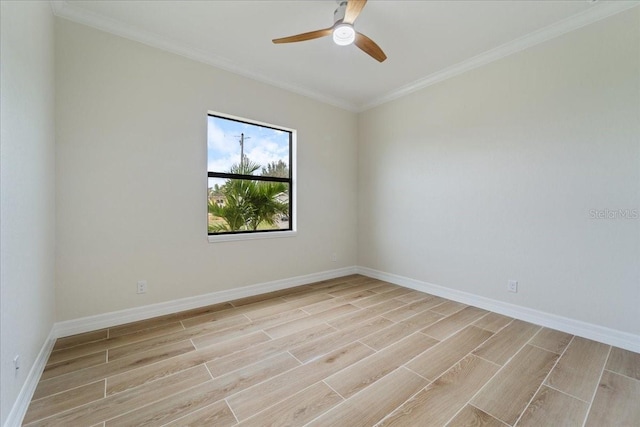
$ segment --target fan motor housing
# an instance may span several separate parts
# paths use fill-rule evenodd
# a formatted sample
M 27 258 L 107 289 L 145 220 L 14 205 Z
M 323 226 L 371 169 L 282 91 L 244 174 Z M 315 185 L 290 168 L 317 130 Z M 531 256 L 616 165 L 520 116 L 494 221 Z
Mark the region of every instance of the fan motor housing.
M 346 10 L 347 2 L 348 1 L 338 1 L 338 6 L 334 12 L 334 24 L 336 24 L 344 20 Z

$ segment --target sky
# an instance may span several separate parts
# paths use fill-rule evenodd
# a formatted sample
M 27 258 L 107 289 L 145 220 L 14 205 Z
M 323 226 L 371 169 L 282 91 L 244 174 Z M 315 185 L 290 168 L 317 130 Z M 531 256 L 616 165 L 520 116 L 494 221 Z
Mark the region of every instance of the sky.
M 228 172 L 233 164 L 238 164 L 240 160 L 240 135 L 244 132 L 244 153 L 250 160 L 263 166 L 275 161 L 281 160 L 289 166 L 289 136 L 288 132 L 216 117 L 208 116 L 208 171 L 217 172 Z

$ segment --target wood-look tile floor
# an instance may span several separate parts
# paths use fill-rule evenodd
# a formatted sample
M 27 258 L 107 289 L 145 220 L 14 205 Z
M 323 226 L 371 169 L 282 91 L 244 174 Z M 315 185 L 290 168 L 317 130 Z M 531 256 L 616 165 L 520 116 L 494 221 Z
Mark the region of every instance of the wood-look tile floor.
M 50 357 L 23 423 L 29 426 L 303 426 L 481 426 L 640 426 L 640 354 L 634 353 L 469 306 L 362 276 L 350 276 L 60 339 Z

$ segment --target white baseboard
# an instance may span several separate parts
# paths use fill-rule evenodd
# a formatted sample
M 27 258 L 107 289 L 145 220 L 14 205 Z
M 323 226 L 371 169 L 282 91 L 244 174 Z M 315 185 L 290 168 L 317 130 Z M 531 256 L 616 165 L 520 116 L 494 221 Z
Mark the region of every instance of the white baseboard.
M 35 361 L 31 368 L 11 410 L 3 427 L 16 427 L 21 426 L 23 420 L 39 381 L 53 347 L 56 339 L 55 332 L 53 327 L 50 332 L 40 351 L 37 356 Z
M 239 288 L 224 290 L 202 295 L 112 312 L 59 322 L 54 325 L 54 334 L 56 338 L 82 333 L 155 317 L 178 312 L 202 307 L 214 304 L 274 291 L 353 274 L 357 271 L 355 266 L 332 270 L 252 285 Z
M 3 427 L 16 427 L 21 425 L 38 383 L 57 338 L 95 330 L 182 311 L 279 290 L 349 275 L 356 274 L 357 268 L 353 266 L 268 282 L 232 289 L 161 303 L 60 322 L 54 324 L 33 365 Z
M 640 336 L 625 332 L 537 310 L 492 299 L 461 291 L 417 280 L 394 274 L 383 272 L 366 267 L 357 267 L 357 273 L 402 286 L 477 307 L 532 323 L 561 331 L 636 352 L 640 352 Z

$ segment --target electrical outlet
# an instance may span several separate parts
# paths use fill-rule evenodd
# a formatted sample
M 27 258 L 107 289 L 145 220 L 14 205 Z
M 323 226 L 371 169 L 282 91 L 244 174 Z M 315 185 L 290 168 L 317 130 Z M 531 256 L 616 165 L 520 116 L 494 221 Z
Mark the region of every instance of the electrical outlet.
M 513 280 L 509 280 L 507 290 L 510 292 L 517 293 L 518 291 L 518 281 Z
M 337 262 L 337 255 L 334 251 L 334 253 L 332 253 L 331 257 L 331 261 L 333 262 Z
M 142 294 L 147 292 L 147 281 L 145 280 L 141 280 L 137 282 L 137 292 L 138 294 Z

